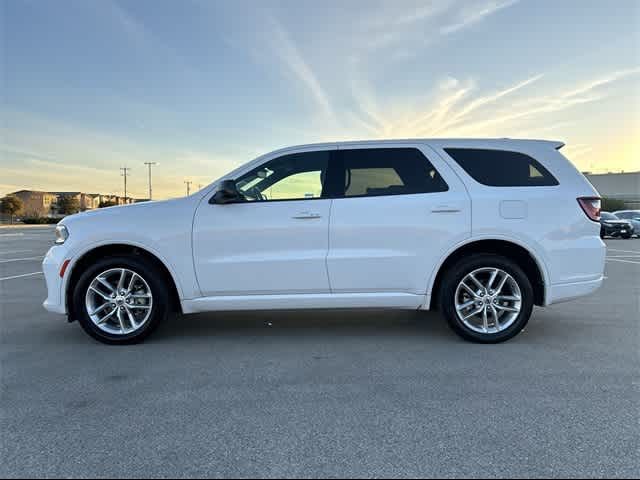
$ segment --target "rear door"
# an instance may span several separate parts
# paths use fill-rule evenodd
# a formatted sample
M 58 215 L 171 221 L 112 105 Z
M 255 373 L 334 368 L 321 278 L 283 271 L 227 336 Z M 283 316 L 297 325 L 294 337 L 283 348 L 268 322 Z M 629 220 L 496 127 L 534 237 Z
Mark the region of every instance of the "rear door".
M 425 145 L 396 145 L 377 148 L 366 145 L 340 147 L 335 158 L 341 181 L 339 191 L 334 193 L 329 231 L 330 247 L 327 263 L 332 293 L 360 292 L 397 292 L 425 294 L 429 279 L 435 266 L 452 245 L 468 237 L 471 229 L 470 202 L 464 186 L 448 165 Z

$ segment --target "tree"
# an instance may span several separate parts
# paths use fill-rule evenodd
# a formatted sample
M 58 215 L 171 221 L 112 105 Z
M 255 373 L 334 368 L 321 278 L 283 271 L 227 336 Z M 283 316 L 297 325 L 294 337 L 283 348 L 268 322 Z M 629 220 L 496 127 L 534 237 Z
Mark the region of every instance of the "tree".
M 625 205 L 624 201 L 617 199 L 604 197 L 602 200 L 602 210 L 605 211 L 611 212 L 619 210 L 625 210 Z
M 118 204 L 114 201 L 101 201 L 98 208 L 102 208 L 115 206 Z
M 13 225 L 13 217 L 21 211 L 23 207 L 23 202 L 17 197 L 13 195 L 9 195 L 0 199 L 0 210 L 4 213 L 10 215 L 11 220 L 10 220 Z
M 58 212 L 64 215 L 69 215 L 77 213 L 80 211 L 80 202 L 75 196 L 71 195 L 63 195 L 57 200 Z

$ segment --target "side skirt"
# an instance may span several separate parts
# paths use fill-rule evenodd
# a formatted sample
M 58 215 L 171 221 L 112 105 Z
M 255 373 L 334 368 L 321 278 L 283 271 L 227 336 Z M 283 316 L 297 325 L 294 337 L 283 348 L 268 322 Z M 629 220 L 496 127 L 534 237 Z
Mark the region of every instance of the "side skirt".
M 418 295 L 405 293 L 381 292 L 379 293 L 351 293 L 329 294 L 250 295 L 242 296 L 219 296 L 205 297 L 188 300 L 182 300 L 182 308 L 184 314 L 213 311 L 254 310 L 280 310 L 313 309 L 387 308 L 415 310 L 428 305 L 426 295 Z

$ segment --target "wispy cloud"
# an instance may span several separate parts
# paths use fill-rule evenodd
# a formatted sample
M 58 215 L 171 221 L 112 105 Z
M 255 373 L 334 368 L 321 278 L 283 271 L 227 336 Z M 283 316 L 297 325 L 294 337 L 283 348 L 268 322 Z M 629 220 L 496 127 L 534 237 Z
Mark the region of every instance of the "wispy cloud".
M 505 0 L 501 1 L 491 1 L 483 4 L 471 6 L 460 10 L 454 23 L 448 24 L 440 29 L 440 33 L 447 35 L 460 31 L 479 22 L 485 18 L 501 10 L 516 4 L 520 0 Z
M 498 113 L 491 118 L 470 123 L 464 126 L 467 130 L 475 133 L 482 134 L 489 128 L 494 128 L 498 125 L 510 124 L 525 119 L 566 110 L 577 106 L 602 100 L 606 97 L 607 93 L 601 91 L 601 88 L 627 77 L 640 72 L 640 67 L 618 71 L 598 77 L 575 88 L 556 94 L 533 97 L 516 104 L 510 105 L 508 110 L 504 110 L 502 114 Z
M 384 101 L 375 92 L 367 81 L 361 78 L 352 84 L 355 107 L 344 117 L 352 121 L 346 129 L 359 137 L 368 136 L 375 138 L 453 136 L 502 136 L 508 132 L 523 131 L 525 123 L 537 118 L 546 118 L 550 115 L 604 99 L 610 93 L 606 87 L 639 72 L 639 68 L 630 68 L 595 77 L 576 87 L 549 93 L 548 87 L 542 92 L 532 93 L 529 88 L 544 78 L 544 74 L 537 74 L 493 92 L 483 92 L 475 80 L 460 81 L 454 78 L 445 78 L 435 89 L 423 104 L 415 100 L 404 103 Z M 576 122 L 560 123 L 556 121 L 555 125 L 567 126 Z M 549 127 L 543 131 L 554 131 Z
M 297 47 L 290 37 L 288 33 L 282 25 L 275 17 L 271 16 L 268 23 L 272 26 L 266 37 L 271 38 L 271 44 L 274 53 L 288 72 L 309 92 L 320 112 L 327 117 L 333 117 L 334 113 L 330 102 L 329 97 L 321 85 L 315 73 L 299 51 Z

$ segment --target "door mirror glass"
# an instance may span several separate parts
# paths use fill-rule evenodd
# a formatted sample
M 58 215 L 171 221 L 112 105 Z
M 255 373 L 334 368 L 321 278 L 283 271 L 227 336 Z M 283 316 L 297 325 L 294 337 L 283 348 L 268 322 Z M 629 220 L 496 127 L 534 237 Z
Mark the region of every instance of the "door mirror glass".
M 231 203 L 236 202 L 243 201 L 243 197 L 238 190 L 235 180 L 223 180 L 219 186 L 218 189 L 212 198 L 210 203 L 221 204 Z

